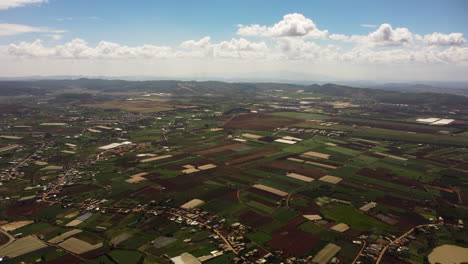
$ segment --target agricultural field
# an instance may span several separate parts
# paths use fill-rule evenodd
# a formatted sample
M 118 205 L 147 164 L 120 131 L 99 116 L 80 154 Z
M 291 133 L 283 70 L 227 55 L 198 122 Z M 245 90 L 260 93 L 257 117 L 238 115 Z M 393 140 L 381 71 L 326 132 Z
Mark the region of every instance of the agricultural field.
M 468 121 L 460 117 L 463 106 L 453 113 L 456 123 L 445 126 L 432 126 L 414 122 L 428 106 L 395 111 L 378 102 L 321 93 L 271 90 L 262 85 L 254 95 L 245 90 L 230 93 L 228 89 L 221 93 L 197 83 L 172 82 L 174 91 L 100 91 L 66 94 L 57 91 L 34 99 L 35 104 L 18 100 L 18 108 L 2 106 L 0 146 L 0 257 L 10 257 L 9 263 L 28 263 L 38 260 L 47 263 L 172 263 L 185 258 L 207 263 L 330 263 L 375 263 L 380 258 L 380 264 L 401 263 L 423 263 L 435 248 L 446 244 L 467 248 L 468 186 Z M 199 93 L 186 92 L 199 86 L 204 87 Z

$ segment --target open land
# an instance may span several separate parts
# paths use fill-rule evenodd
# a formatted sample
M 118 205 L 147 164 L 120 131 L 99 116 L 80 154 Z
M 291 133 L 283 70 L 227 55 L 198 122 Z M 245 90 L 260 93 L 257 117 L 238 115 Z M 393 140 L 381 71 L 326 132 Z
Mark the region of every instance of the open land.
M 372 89 L 364 90 L 332 85 L 301 86 L 280 84 L 256 84 L 167 81 L 133 84 L 135 89 L 112 84 L 107 89 L 85 86 L 64 84 L 54 80 L 62 90 L 34 82 L 20 82 L 16 85 L 32 85 L 45 93 L 26 97 L 13 97 L 1 104 L 0 135 L 0 257 L 9 256 L 9 263 L 33 263 L 40 257 L 47 263 L 171 263 L 185 256 L 207 264 L 226 263 L 345 263 L 382 264 L 442 262 L 442 258 L 464 256 L 467 247 L 468 195 L 468 104 L 462 97 L 459 104 L 434 102 L 433 95 L 418 94 L 418 100 L 408 101 L 411 94 L 374 94 Z M 428 125 L 416 121 L 433 116 L 456 121 L 442 125 Z M 384 99 L 391 96 L 392 104 Z

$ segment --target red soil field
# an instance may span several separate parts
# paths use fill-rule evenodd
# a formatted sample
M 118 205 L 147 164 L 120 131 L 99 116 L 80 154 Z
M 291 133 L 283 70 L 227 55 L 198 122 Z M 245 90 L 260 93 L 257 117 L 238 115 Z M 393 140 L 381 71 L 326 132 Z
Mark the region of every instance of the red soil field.
M 240 222 L 256 229 L 273 221 L 273 218 L 272 218 L 268 216 L 263 216 L 249 209 L 245 209 L 236 214 L 235 216 L 239 218 Z
M 194 154 L 201 155 L 207 155 L 233 149 L 244 146 L 244 144 L 242 143 L 236 143 L 232 144 L 229 144 L 215 147 L 195 152 L 194 153 Z
M 370 178 L 376 178 L 387 181 L 391 182 L 408 186 L 414 186 L 419 189 L 423 189 L 421 183 L 415 180 L 409 179 L 407 178 L 390 175 L 388 170 L 383 168 L 372 169 L 366 168 L 362 168 L 356 173 Z
M 296 256 L 298 257 L 303 256 L 313 247 L 320 242 L 320 237 L 303 231 L 296 228 L 307 219 L 300 216 L 293 219 L 286 224 L 280 228 L 272 232 L 273 239 L 268 243 L 274 248 L 279 249 L 284 251 L 285 255 L 290 256 Z
M 86 192 L 93 190 L 99 189 L 100 187 L 93 185 L 83 185 L 79 186 L 70 186 L 65 187 L 59 194 L 59 196 L 64 197 L 62 196 L 67 196 L 76 194 Z
M 47 208 L 49 204 L 43 203 L 36 203 L 35 200 L 26 200 L 28 201 L 17 202 L 17 203 L 6 210 L 6 215 L 13 217 L 29 216 L 34 214 L 42 209 Z
M 313 214 L 320 214 L 320 206 L 313 202 L 311 202 L 306 206 L 293 206 L 290 202 L 290 207 L 292 207 L 296 210 L 300 212 L 300 214 L 304 215 Z

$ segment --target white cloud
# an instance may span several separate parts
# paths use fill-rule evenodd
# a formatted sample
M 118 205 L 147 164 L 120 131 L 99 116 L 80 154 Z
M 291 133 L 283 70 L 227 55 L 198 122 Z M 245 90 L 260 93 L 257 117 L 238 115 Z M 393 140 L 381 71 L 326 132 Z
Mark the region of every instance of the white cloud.
M 379 46 L 397 46 L 409 44 L 413 39 L 413 34 L 406 28 L 399 28 L 393 29 L 391 25 L 387 24 L 382 24 L 377 30 L 373 32 L 368 35 L 368 39 L 375 44 Z
M 329 38 L 333 40 L 344 41 L 348 41 L 349 39 L 349 37 L 343 34 L 331 34 L 330 33 Z
M 375 28 L 379 26 L 372 24 L 362 24 L 359 26 L 367 28 Z
M 182 42 L 180 45 L 181 48 L 190 49 L 204 49 L 208 48 L 211 44 L 210 42 L 211 38 L 208 36 L 206 36 L 199 40 L 190 40 Z
M 248 26 L 242 25 L 238 25 L 238 29 L 237 34 L 247 36 L 258 36 L 281 37 L 293 37 L 316 38 L 325 38 L 328 34 L 328 30 L 319 30 L 313 21 L 301 14 L 295 13 L 285 15 L 281 21 L 269 27 L 255 24 Z
M 0 3 L 0 10 L 4 10 L 12 8 L 22 7 L 27 5 L 36 4 L 46 3 L 49 1 L 47 0 L 1 0 Z
M 213 46 L 213 56 L 220 58 L 242 58 L 246 59 L 259 58 L 265 57 L 268 52 L 268 48 L 265 42 L 251 42 L 243 38 L 236 39 L 234 38 L 228 41 L 223 41 Z
M 57 34 L 47 34 L 46 36 L 50 37 L 51 39 L 56 41 L 62 39 L 63 35 Z
M 42 40 L 38 40 L 31 42 L 22 42 L 18 44 L 11 44 L 7 46 L 3 46 L 0 50 L 6 55 L 20 57 L 38 57 L 62 59 L 120 59 L 143 58 L 167 58 L 173 56 L 172 52 L 172 48 L 162 46 L 146 45 L 134 47 L 129 47 L 125 45 L 103 41 L 102 41 L 95 47 L 90 47 L 87 42 L 81 39 L 75 39 L 67 43 L 50 47 L 45 46 Z
M 92 47 L 85 41 L 81 39 L 75 39 L 65 44 L 47 47 L 42 40 L 38 40 L 31 42 L 22 42 L 18 44 L 12 44 L 5 46 L 0 46 L 1 53 L 6 56 L 23 57 L 38 57 L 60 59 L 146 59 L 189 58 L 206 58 L 210 57 L 217 58 L 257 58 L 266 56 L 268 49 L 267 45 L 263 42 L 251 42 L 243 38 L 215 43 L 210 43 L 210 37 L 206 37 L 199 40 L 190 40 L 182 43 L 179 50 L 166 46 L 146 45 L 130 47 L 125 45 L 105 41 L 101 41 L 97 46 Z
M 182 42 L 180 46 L 183 50 L 176 53 L 181 57 L 194 57 L 201 58 L 205 57 L 220 58 L 257 58 L 266 56 L 268 48 L 265 42 L 252 42 L 242 38 L 236 39 L 234 38 L 228 41 L 223 41 L 219 43 L 211 43 L 211 39 L 207 36 L 199 40 L 190 40 Z
M 462 45 L 466 43 L 466 41 L 463 37 L 463 34 L 461 33 L 441 34 L 443 33 L 433 32 L 435 33 L 429 34 L 424 36 L 423 40 L 426 44 L 438 46 L 458 46 Z
M 4 24 L 0 24 L 0 37 L 3 36 L 8 36 L 21 34 L 30 33 L 46 32 L 49 33 L 63 33 L 66 31 L 62 30 L 58 30 L 42 27 L 35 27 L 26 25 L 16 24 L 12 24 L 2 23 Z

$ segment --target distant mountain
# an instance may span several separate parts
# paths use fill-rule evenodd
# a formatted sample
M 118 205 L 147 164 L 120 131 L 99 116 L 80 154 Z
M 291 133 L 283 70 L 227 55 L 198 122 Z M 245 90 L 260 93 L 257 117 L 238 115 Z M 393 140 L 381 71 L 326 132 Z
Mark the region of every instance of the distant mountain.
M 468 105 L 468 97 L 445 93 L 426 92 L 422 89 L 432 88 L 426 86 L 408 87 L 404 89 L 396 85 L 389 85 L 387 89 L 382 89 L 358 88 L 330 83 L 321 85 L 317 84 L 309 85 L 304 85 L 280 83 L 262 83 L 242 82 L 234 83 L 215 81 L 187 81 L 169 80 L 135 81 L 79 78 L 81 79 L 53 80 L 21 81 L 0 81 L 0 94 L 5 95 L 43 95 L 55 91 L 67 91 L 67 89 L 86 89 L 96 91 L 111 92 L 134 91 L 140 92 L 169 93 L 184 96 L 194 96 L 208 94 L 223 96 L 251 96 L 262 92 L 266 92 L 274 90 L 303 90 L 306 92 L 318 93 L 330 96 L 351 98 L 372 99 L 381 102 L 399 104 L 432 105 Z
M 390 91 L 407 92 L 412 92 L 423 93 L 427 92 L 434 93 L 445 93 L 466 96 L 468 96 L 468 84 L 464 83 L 456 83 L 458 84 L 450 83 L 445 83 L 429 85 L 428 84 L 400 83 L 385 83 L 387 84 L 373 85 L 364 85 L 360 87 L 379 89 Z

